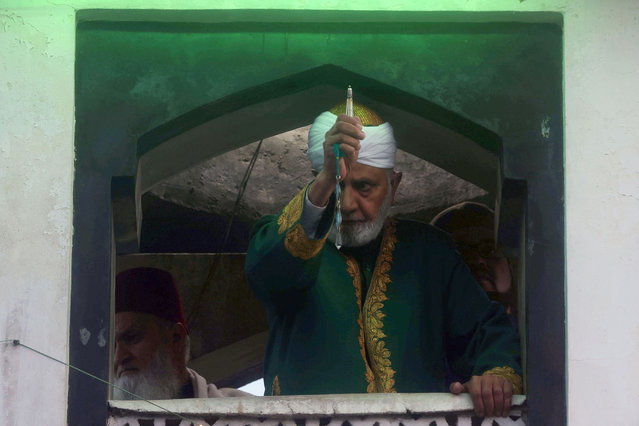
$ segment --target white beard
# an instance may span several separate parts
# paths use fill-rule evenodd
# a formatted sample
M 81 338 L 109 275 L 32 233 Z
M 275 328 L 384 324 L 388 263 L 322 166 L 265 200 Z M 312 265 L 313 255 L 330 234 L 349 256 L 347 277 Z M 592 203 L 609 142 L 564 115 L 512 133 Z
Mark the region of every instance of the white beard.
M 145 369 L 134 375 L 126 375 L 115 379 L 114 384 L 144 399 L 173 399 L 177 396 L 181 386 L 170 359 L 168 353 L 165 348 L 161 347 Z M 132 395 L 114 387 L 113 392 L 113 399 L 120 400 L 134 400 L 139 399 Z
M 375 219 L 368 221 L 363 221 L 348 225 L 343 222 L 341 227 L 342 237 L 342 247 L 360 247 L 375 239 L 381 231 L 388 216 L 391 205 L 391 191 L 389 187 L 388 192 L 381 206 Z M 336 239 L 336 231 L 334 225 L 328 237 L 329 241 L 334 243 Z

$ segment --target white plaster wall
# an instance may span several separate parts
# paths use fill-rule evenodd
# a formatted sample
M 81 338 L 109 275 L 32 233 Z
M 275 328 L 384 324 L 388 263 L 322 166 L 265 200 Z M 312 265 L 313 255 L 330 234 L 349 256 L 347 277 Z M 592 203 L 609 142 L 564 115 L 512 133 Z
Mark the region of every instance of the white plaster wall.
M 566 189 L 567 253 L 567 292 L 569 421 L 571 425 L 618 424 L 639 424 L 639 388 L 635 385 L 639 377 L 639 80 L 639 3 L 635 0 L 618 0 L 612 1 L 582 0 L 571 6 L 566 16 L 565 41 Z
M 635 424 L 639 415 L 639 389 L 634 385 L 639 376 L 639 283 L 639 119 L 639 55 L 635 54 L 639 39 L 639 9 L 635 0 L 509 0 L 477 1 L 286 0 L 221 0 L 214 2 L 202 0 L 115 0 L 59 1 L 56 7 L 44 1 L 6 0 L 0 8 L 0 276 L 0 339 L 15 338 L 60 358 L 67 358 L 73 157 L 73 103 L 74 9 L 97 8 L 199 9 L 294 8 L 321 9 L 556 11 L 565 12 L 566 189 L 569 424 L 574 426 L 604 424 Z M 1 346 L 1 371 L 0 423 L 9 425 L 26 423 L 65 424 L 67 369 L 22 348 Z
M 74 14 L 68 7 L 0 9 L 0 330 L 0 340 L 15 339 L 62 360 L 67 361 L 71 241 L 72 229 L 73 131 L 73 109 Z M 41 424 L 61 425 L 66 423 L 67 387 L 67 368 L 26 349 L 2 343 L 0 347 L 0 425 Z

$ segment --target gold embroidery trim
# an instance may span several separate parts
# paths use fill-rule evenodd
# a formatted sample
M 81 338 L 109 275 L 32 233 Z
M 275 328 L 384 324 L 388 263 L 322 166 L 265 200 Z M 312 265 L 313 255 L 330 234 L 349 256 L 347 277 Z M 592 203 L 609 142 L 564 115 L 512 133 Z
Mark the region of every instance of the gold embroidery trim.
M 360 328 L 360 333 L 358 339 L 360 347 L 360 351 L 365 367 L 365 376 L 368 384 L 367 389 L 368 393 L 375 393 L 375 378 L 367 360 L 365 342 L 364 330 L 362 312 L 362 286 L 360 273 L 356 261 L 351 256 L 347 256 L 346 262 L 347 264 L 347 271 L 352 277 L 355 290 L 355 294 L 359 313 L 357 322 Z
M 272 396 L 280 396 L 281 394 L 281 392 L 279 380 L 279 376 L 277 375 L 276 375 L 272 383 L 271 397 Z
M 319 240 L 315 240 L 308 237 L 299 222 L 294 228 L 288 231 L 284 240 L 284 245 L 286 249 L 292 256 L 297 257 L 303 260 L 308 260 L 317 255 L 324 245 L 327 236 Z
M 522 378 L 515 372 L 513 368 L 505 366 L 507 367 L 496 367 L 486 371 L 481 375 L 492 375 L 502 377 L 509 381 L 513 388 L 513 394 L 522 394 L 523 390 Z
M 304 199 L 306 190 L 306 186 L 285 206 L 278 218 L 277 222 L 279 226 L 278 233 L 281 234 L 291 227 L 293 224 L 299 220 L 301 216 L 304 203 Z
M 385 293 L 391 280 L 388 274 L 391 268 L 393 252 L 397 241 L 395 233 L 395 223 L 394 219 L 389 219 L 385 226 L 383 239 L 376 265 L 363 309 L 366 344 L 372 369 L 375 377 L 375 388 L 377 392 L 396 392 L 394 378 L 395 372 L 391 366 L 390 355 L 390 350 L 386 348 L 384 338 L 388 336 L 383 333 L 383 320 L 386 314 L 382 312 L 384 301 L 388 300 Z

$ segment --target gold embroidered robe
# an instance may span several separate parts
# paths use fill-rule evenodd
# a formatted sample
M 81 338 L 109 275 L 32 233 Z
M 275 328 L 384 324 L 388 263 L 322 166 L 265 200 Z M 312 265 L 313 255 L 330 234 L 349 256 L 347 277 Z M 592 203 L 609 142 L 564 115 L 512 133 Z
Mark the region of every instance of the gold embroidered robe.
M 285 207 L 280 215 L 263 217 L 253 228 L 245 268 L 250 285 L 267 310 L 270 332 L 264 363 L 264 380 L 267 395 L 385 392 L 446 392 L 447 364 L 458 377 L 465 379 L 488 372 L 506 377 L 514 384 L 516 394 L 521 392 L 521 376 L 519 339 L 501 306 L 490 301 L 473 277 L 446 234 L 426 224 L 409 221 L 388 220 L 372 256 L 365 253 L 357 258 L 345 250 L 339 251 L 327 239 L 329 225 L 322 239 L 316 240 L 306 235 L 299 222 L 304 204 L 304 189 Z

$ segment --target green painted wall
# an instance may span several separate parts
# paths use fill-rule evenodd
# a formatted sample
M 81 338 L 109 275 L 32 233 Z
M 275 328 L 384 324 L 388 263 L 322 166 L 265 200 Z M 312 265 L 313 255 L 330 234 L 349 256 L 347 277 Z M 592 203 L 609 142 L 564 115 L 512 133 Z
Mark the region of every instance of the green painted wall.
M 80 26 L 77 41 L 77 138 L 79 147 L 90 141 L 103 141 L 120 156 L 145 132 L 196 107 L 249 87 L 327 63 L 332 63 L 415 94 L 460 114 L 498 133 L 504 140 L 507 151 L 540 138 L 541 123 L 546 119 L 554 133 L 561 134 L 561 36 L 559 28 L 548 25 L 492 24 L 325 24 L 223 24 L 197 25 L 94 23 Z M 514 176 L 525 174 L 522 170 L 516 170 L 506 161 L 506 172 Z M 135 161 L 132 157 L 123 173 L 133 173 Z

